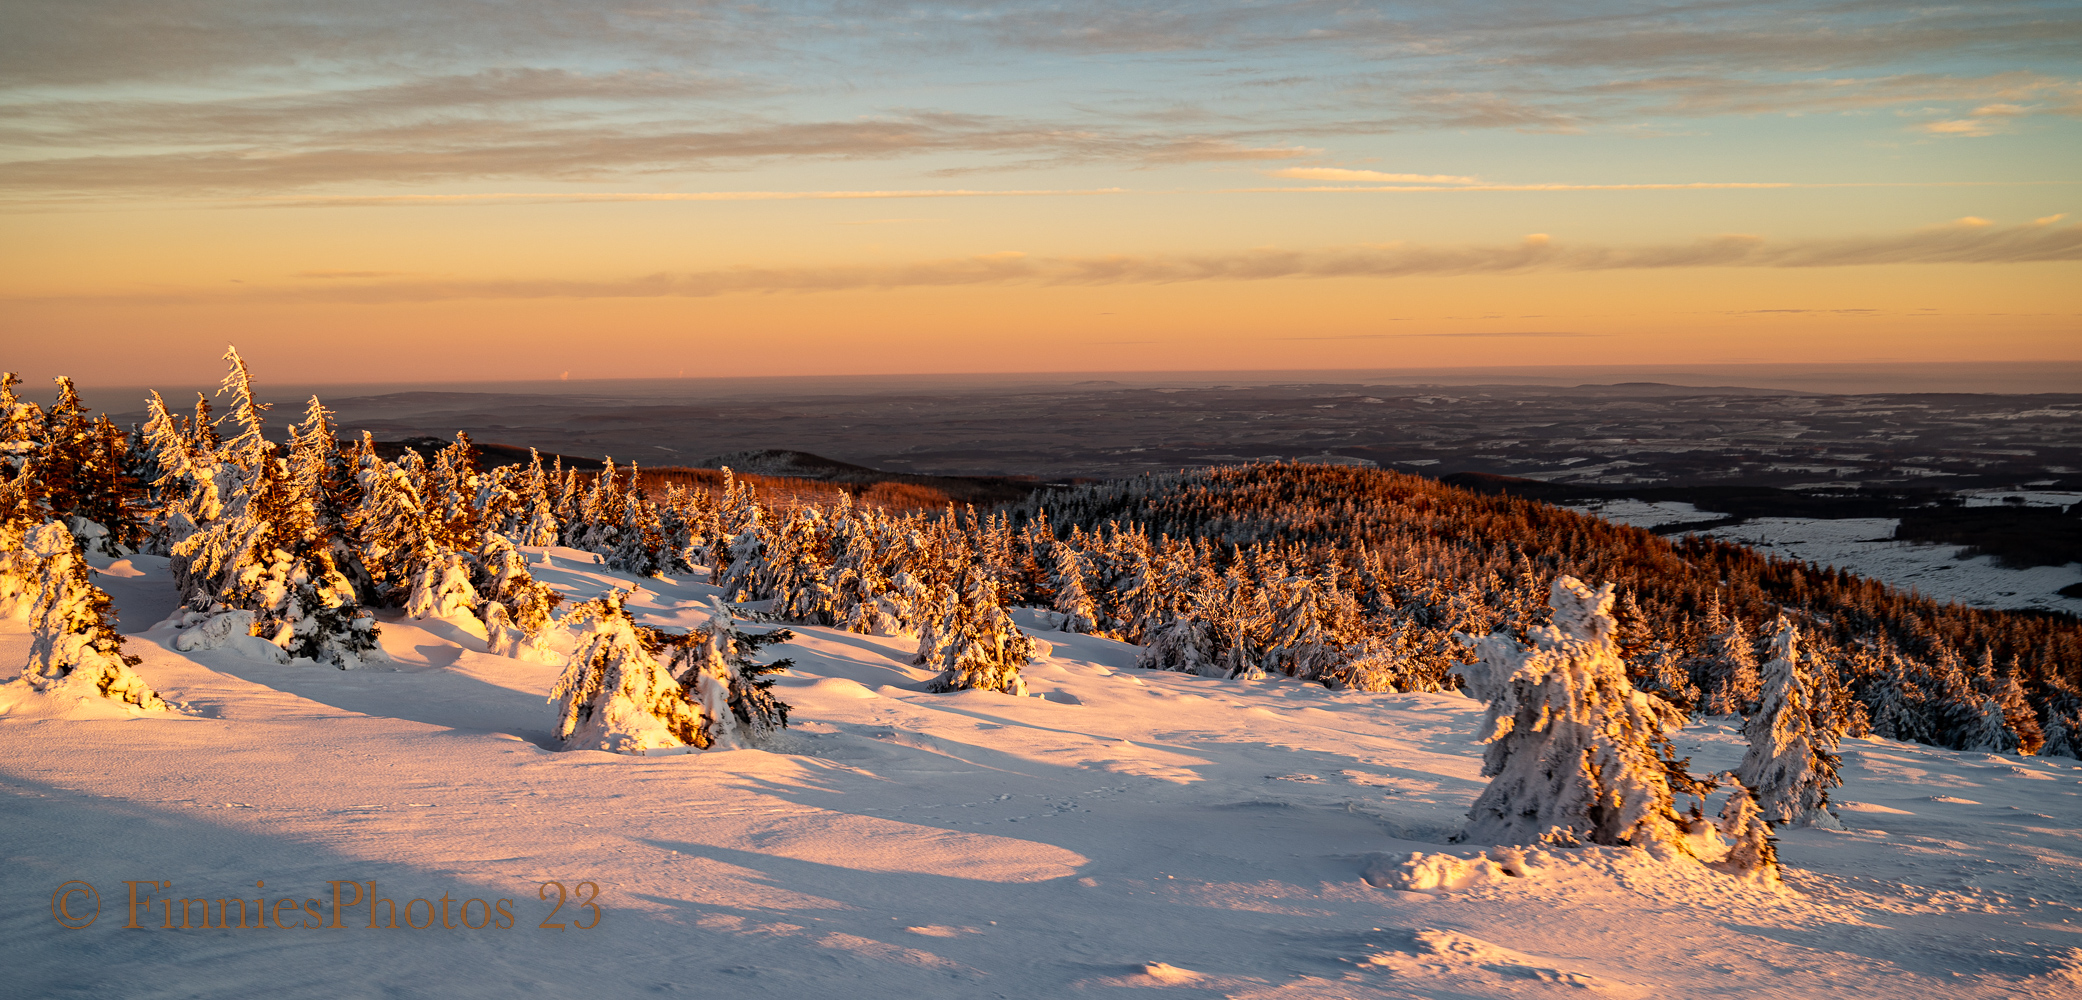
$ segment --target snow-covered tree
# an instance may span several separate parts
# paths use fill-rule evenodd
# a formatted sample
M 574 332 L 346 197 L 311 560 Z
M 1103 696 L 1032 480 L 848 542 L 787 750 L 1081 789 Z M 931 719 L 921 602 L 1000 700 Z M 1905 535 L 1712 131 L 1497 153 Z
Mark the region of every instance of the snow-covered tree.
M 999 691 L 1025 697 L 1026 685 L 1019 668 L 1032 659 L 1034 641 L 1020 630 L 997 601 L 993 586 L 981 570 L 972 566 L 966 573 L 964 589 L 958 597 L 950 593 L 944 601 L 940 616 L 921 632 L 921 642 L 916 662 L 941 673 L 928 683 L 928 690 L 939 692 L 973 689 Z
M 20 470 L 42 446 L 45 422 L 41 408 L 33 402 L 21 399 L 14 389 L 22 382 L 15 372 L 0 372 L 0 473 L 12 475 Z
M 48 518 L 48 513 L 38 503 L 31 465 L 24 463 L 11 474 L 0 478 L 0 617 L 26 618 L 36 599 L 43 573 L 42 560 L 30 550 L 29 539 Z
M 2010 729 L 2001 702 L 1992 696 L 1982 701 L 1972 721 L 1959 733 L 1959 749 L 1992 754 L 2006 754 L 2016 752 L 2018 746 L 2015 734 Z
M 895 581 L 889 577 L 885 564 L 896 540 L 889 538 L 887 524 L 871 510 L 851 511 L 850 503 L 842 498 L 839 511 L 834 514 L 827 585 L 833 605 L 836 625 L 854 633 L 891 636 L 904 630 L 909 609 Z
M 250 374 L 234 348 L 224 355 L 230 366 L 220 393 L 231 397 L 237 434 L 212 451 L 189 427 L 186 436 L 155 393 L 151 399 L 149 435 L 155 449 L 165 504 L 161 537 L 168 545 L 170 566 L 185 607 L 197 615 L 239 610 L 253 613 L 255 634 L 282 647 L 287 655 L 347 668 L 382 658 L 374 619 L 360 608 L 354 587 L 334 558 L 343 550 L 323 512 L 328 481 L 311 435 L 330 433 L 320 407 L 294 437 L 299 453 L 286 462 L 266 438 Z
M 163 710 L 168 706 L 131 668 L 140 658 L 124 655 L 116 615 L 108 594 L 90 582 L 86 560 L 69 528 L 53 520 L 38 528 L 27 540 L 27 554 L 41 563 L 42 576 L 30 615 L 34 636 L 23 676 L 34 688 L 50 694 L 105 698 L 147 710 Z
M 1086 584 L 1087 570 L 1084 558 L 1069 544 L 1056 541 L 1051 547 L 1049 586 L 1053 596 L 1053 610 L 1063 615 L 1062 632 L 1087 633 L 1097 630 L 1099 613 Z
M 1763 668 L 1763 694 L 1757 710 L 1744 724 L 1749 747 L 1735 772 L 1745 787 L 1751 790 L 1765 819 L 1775 824 L 1795 824 L 1840 829 L 1841 824 L 1829 810 L 1828 789 L 1841 785 L 1835 752 L 1839 734 L 1816 724 L 1812 664 L 1802 649 L 1799 629 L 1782 614 L 1774 624 L 1770 641 L 1771 658 Z
M 478 613 L 487 630 L 487 649 L 490 653 L 553 662 L 548 645 L 553 610 L 562 600 L 562 595 L 546 584 L 534 579 L 527 569 L 525 559 L 511 541 L 497 533 L 488 533 L 475 557 L 474 587 L 484 602 Z
M 2074 725 L 2057 707 L 2048 713 L 2048 718 L 2044 728 L 2045 743 L 2040 752 L 2045 756 L 2059 756 L 2075 759 L 2082 759 L 2082 740 L 2078 740 Z
M 1776 841 L 1753 792 L 1731 771 L 1716 776 L 1720 783 L 1731 786 L 1731 791 L 1719 814 L 1718 831 L 1728 841 L 1726 853 L 1717 865 L 1724 871 L 1768 885 L 1778 883 Z
M 559 707 L 555 735 L 564 749 L 604 750 L 638 755 L 652 749 L 709 745 L 708 720 L 701 705 L 688 701 L 685 690 L 641 639 L 624 605 L 627 594 L 618 590 L 576 607 L 566 619 L 566 625 L 589 624 L 548 699 Z
M 1530 648 L 1501 633 L 1478 642 L 1479 661 L 1462 669 L 1470 695 L 1489 702 L 1479 739 L 1489 745 L 1482 772 L 1494 779 L 1474 804 L 1462 840 L 1481 843 L 1518 844 L 1540 842 L 1646 846 L 1663 845 L 1686 852 L 1692 822 L 1675 810 L 1667 730 L 1682 724 L 1683 716 L 1665 702 L 1633 689 L 1614 640 L 1613 585 L 1594 591 L 1573 577 L 1561 576 L 1550 586 L 1551 625 L 1529 628 Z
M 1759 697 L 1761 684 L 1752 641 L 1747 628 L 1739 618 L 1729 616 L 1724 627 L 1708 637 L 1700 686 L 1706 693 L 1705 712 L 1716 715 L 1739 715 L 1748 713 Z
M 119 556 L 135 549 L 146 537 L 141 519 L 142 486 L 130 475 L 129 439 L 104 415 L 91 420 L 70 378 L 59 376 L 57 400 L 45 415 L 40 447 L 30 454 L 42 489 L 42 504 L 61 520 L 70 520 L 76 534 L 92 537 L 92 545 L 108 556 Z M 87 521 L 100 530 L 85 530 Z
M 790 640 L 794 635 L 786 629 L 748 634 L 737 627 L 735 617 L 718 599 L 711 597 L 707 622 L 675 641 L 666 666 L 696 704 L 701 705 L 709 727 L 707 744 L 726 749 L 739 748 L 747 740 L 755 742 L 786 726 L 790 707 L 773 696 L 774 679 L 768 675 L 785 671 L 793 665 L 788 658 L 761 665 L 753 657 L 760 649 Z
M 1144 669 L 1169 670 L 1205 676 L 1227 678 L 1236 676 L 1237 666 L 1225 653 L 1211 624 L 1195 618 L 1181 618 L 1153 628 L 1144 636 L 1144 643 L 1137 648 L 1135 666 Z
M 530 448 L 531 459 L 517 492 L 524 522 L 515 538 L 521 544 L 531 546 L 551 546 L 557 544 L 560 526 L 556 517 L 551 479 L 542 467 L 539 452 Z
M 445 618 L 470 614 L 480 602 L 471 581 L 471 568 L 460 553 L 449 552 L 444 556 L 426 560 L 414 582 L 406 607 L 407 614 L 416 619 Z

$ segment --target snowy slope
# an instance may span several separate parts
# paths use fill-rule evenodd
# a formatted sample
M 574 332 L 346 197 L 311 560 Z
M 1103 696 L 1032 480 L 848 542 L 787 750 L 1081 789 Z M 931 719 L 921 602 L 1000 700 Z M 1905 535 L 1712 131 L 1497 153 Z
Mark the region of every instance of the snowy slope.
M 191 715 L 138 718 L 19 700 L 0 714 L 7 870 L 0 920 L 0 992 L 26 996 L 1053 997 L 1057 996 L 1360 997 L 1718 996 L 1996 997 L 2076 995 L 2082 977 L 2082 761 L 1994 757 L 1872 740 L 1846 746 L 1845 832 L 1785 831 L 1788 891 L 1768 890 L 1626 850 L 1552 850 L 1528 875 L 1427 893 L 1378 888 L 1410 854 L 1475 854 L 1445 841 L 1481 787 L 1473 701 L 1454 695 L 1336 693 L 1290 681 L 1230 682 L 1133 670 L 1131 646 L 1052 633 L 1053 655 L 1026 670 L 1036 697 L 925 694 L 907 642 L 807 628 L 779 650 L 798 664 L 780 683 L 797 724 L 775 749 L 644 757 L 547 750 L 553 668 L 488 655 L 467 626 L 391 621 L 383 637 L 398 669 L 352 671 L 264 664 L 223 651 L 174 653 L 162 628 L 135 637 L 141 674 Z M 341 928 L 164 930 L 154 905 L 127 931 L 128 881 L 171 882 L 173 897 L 292 899 L 286 922 L 330 920 L 338 881 Z M 511 900 L 512 928 L 369 929 L 348 880 L 400 904 Z M 101 578 L 137 630 L 171 609 L 163 561 L 138 556 Z M 649 581 L 631 608 L 653 624 L 692 623 L 710 587 Z M 1743 747 L 1735 729 L 1707 724 L 1680 735 L 1696 772 L 1732 767 Z M 621 578 L 560 549 L 536 576 L 583 598 Z M 93 927 L 64 930 L 52 919 L 51 894 L 69 879 L 96 886 L 103 909 Z M 0 663 L 24 662 L 27 635 L 0 622 Z M 554 930 L 539 927 L 557 897 L 551 879 L 571 893 Z M 581 906 L 583 883 L 597 884 L 601 920 Z
M 1752 547 L 1767 554 L 1845 569 L 1938 600 L 1991 609 L 2040 609 L 2082 614 L 2082 599 L 2064 597 L 2057 592 L 2082 581 L 2082 563 L 2014 569 L 2003 566 L 1992 556 L 1959 559 L 1964 546 L 1893 541 L 1897 518 L 1808 519 L 1804 518 L 1756 518 L 1700 533 L 1706 536 Z M 1613 522 L 1646 528 L 1713 520 L 1722 516 L 1687 503 L 1622 499 L 1571 507 Z M 2024 496 L 2053 503 L 2074 495 L 2063 493 L 1990 493 L 1967 496 L 1969 506 L 1993 505 L 2004 496 Z

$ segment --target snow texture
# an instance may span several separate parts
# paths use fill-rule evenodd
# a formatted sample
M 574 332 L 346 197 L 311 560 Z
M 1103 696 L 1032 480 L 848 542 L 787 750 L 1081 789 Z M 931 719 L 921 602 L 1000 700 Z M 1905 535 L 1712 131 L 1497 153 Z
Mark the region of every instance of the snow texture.
M 1135 647 L 1094 635 L 1052 632 L 1053 653 L 1021 668 L 1033 697 L 931 693 L 908 640 L 800 625 L 777 689 L 793 707 L 791 727 L 766 748 L 657 757 L 554 749 L 556 667 L 492 654 L 460 624 L 379 611 L 389 663 L 351 672 L 269 664 L 220 649 L 174 650 L 178 627 L 160 624 L 129 635 L 137 675 L 196 714 L 136 713 L 105 699 L 63 703 L 0 685 L 0 847 L 13 865 L 0 886 L 0 958 L 12 996 L 728 996 L 744 998 L 1231 996 L 1251 999 L 1840 996 L 1904 1000 L 2074 996 L 2082 978 L 2082 761 L 1953 751 L 1877 738 L 1844 739 L 1834 805 L 1846 830 L 1790 826 L 1778 831 L 1779 885 L 1630 847 L 1456 847 L 1446 842 L 1487 784 L 1475 735 L 1486 707 L 1456 693 L 1360 693 L 1282 678 L 1244 682 L 1133 668 Z M 368 907 L 348 908 L 344 930 L 158 930 L 160 907 L 140 911 L 147 929 L 123 930 L 129 879 L 168 882 L 170 897 L 310 897 L 329 916 L 333 880 L 371 882 L 386 899 L 513 899 L 513 929 L 364 930 Z M 527 549 L 530 572 L 577 603 L 623 589 L 632 625 L 695 631 L 711 618 L 714 586 L 638 579 L 574 553 Z M 91 560 L 126 624 L 161 622 L 178 603 L 166 557 Z M 1736 727 L 1707 721 L 1671 734 L 1698 774 L 1732 770 L 1748 746 Z M 596 930 L 539 928 L 556 896 L 548 881 L 595 883 L 603 918 Z M 52 891 L 71 878 L 99 887 L 100 922 L 75 931 L 52 920 Z M 35 637 L 25 619 L 0 620 L 0 657 L 25 664 Z M 1387 876 L 1415 853 L 1439 873 L 1422 889 L 1395 887 Z

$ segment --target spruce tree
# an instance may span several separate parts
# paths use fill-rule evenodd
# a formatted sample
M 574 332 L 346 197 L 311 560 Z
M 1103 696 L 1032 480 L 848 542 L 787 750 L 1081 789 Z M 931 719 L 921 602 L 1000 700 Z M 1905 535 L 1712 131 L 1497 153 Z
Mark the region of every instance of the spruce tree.
M 1675 708 L 1630 686 L 1616 643 L 1612 584 L 1594 591 L 1573 577 L 1561 576 L 1550 588 L 1551 624 L 1529 628 L 1530 648 L 1501 633 L 1478 643 L 1479 661 L 1464 668 L 1469 694 L 1488 702 L 1479 741 L 1489 745 L 1482 773 L 1494 779 L 1474 803 L 1462 841 L 1498 844 L 1552 843 L 1657 846 L 1687 853 L 1692 821 L 1677 811 L 1670 778 L 1676 767 L 1665 732 L 1684 721 Z
M 1752 711 L 1760 694 L 1761 683 L 1752 640 L 1743 622 L 1731 615 L 1725 628 L 1709 637 L 1707 658 L 1706 712 L 1716 715 L 1745 715 Z
M 1775 838 L 1755 795 L 1735 773 L 1729 772 L 1717 776 L 1719 782 L 1731 786 L 1731 791 L 1719 815 L 1718 830 L 1728 841 L 1727 853 L 1716 866 L 1732 874 L 1768 885 L 1775 885 L 1779 881 Z
M 697 629 L 680 637 L 658 637 L 673 648 L 666 665 L 708 720 L 707 744 L 726 749 L 740 748 L 747 741 L 755 743 L 786 727 L 790 708 L 771 693 L 776 679 L 768 675 L 784 672 L 794 665 L 788 658 L 761 665 L 753 657 L 762 649 L 794 638 L 787 629 L 748 634 L 737 627 L 734 615 L 718 599 L 710 598 L 708 620 Z
M 122 652 L 124 638 L 118 631 L 116 614 L 108 594 L 90 582 L 86 560 L 69 528 L 53 520 L 38 528 L 27 540 L 27 553 L 41 563 L 41 575 L 30 616 L 34 636 L 23 676 L 34 689 L 51 694 L 106 698 L 145 710 L 164 710 L 168 706 L 131 668 L 141 661 Z
M 1764 688 L 1761 703 L 1744 725 L 1749 747 L 1735 773 L 1755 796 L 1763 817 L 1775 825 L 1800 824 L 1841 830 L 1841 823 L 1829 809 L 1828 789 L 1842 785 L 1838 774 L 1837 733 L 1816 723 L 1814 665 L 1802 649 L 1799 629 L 1783 615 L 1774 623 L 1770 646 L 1773 655 L 1763 668 Z
M 589 625 L 548 699 L 559 707 L 555 735 L 564 750 L 600 750 L 639 755 L 654 749 L 709 745 L 708 721 L 701 706 L 688 701 L 684 690 L 640 637 L 624 605 L 628 593 L 618 590 L 576 607 L 566 619 L 566 625 Z
M 1063 615 L 1061 630 L 1074 633 L 1089 633 L 1098 629 L 1098 609 L 1086 585 L 1086 562 L 1070 544 L 1055 541 L 1051 546 L 1049 584 L 1053 599 L 1053 610 Z
M 1031 660 L 1034 649 L 1032 639 L 1019 629 L 998 603 L 994 587 L 980 568 L 971 566 L 965 574 L 965 585 L 958 599 L 949 594 L 938 619 L 923 634 L 916 662 L 941 672 L 927 684 L 928 691 L 945 692 L 970 689 L 999 691 L 1023 697 L 1027 689 L 1019 668 Z

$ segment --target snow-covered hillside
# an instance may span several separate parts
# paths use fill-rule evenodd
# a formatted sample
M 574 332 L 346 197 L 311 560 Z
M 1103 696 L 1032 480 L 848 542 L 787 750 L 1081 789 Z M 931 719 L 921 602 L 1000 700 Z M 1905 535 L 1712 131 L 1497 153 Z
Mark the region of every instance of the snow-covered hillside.
M 1845 569 L 1930 598 L 1982 608 L 2053 610 L 2082 615 L 2082 600 L 2063 596 L 2058 591 L 2082 582 L 2082 563 L 2014 569 L 2002 565 L 1993 555 L 1960 559 L 1964 546 L 1893 540 L 1897 518 L 1752 518 L 1741 523 L 1700 531 L 1705 536 L 1749 546 L 1771 555 Z M 1644 528 L 1714 521 L 1724 516 L 1683 502 L 1623 499 L 1569 506 L 1610 521 Z M 2065 493 L 1983 493 L 1966 497 L 1968 506 L 1993 506 L 2006 496 L 2026 497 L 2041 507 L 2082 501 L 2082 496 Z
M 145 628 L 175 607 L 163 559 L 140 556 L 104 567 L 147 681 L 188 714 L 153 717 L 18 698 L 0 709 L 7 868 L 0 991 L 29 996 L 1027 997 L 1141 995 L 1268 998 L 1621 996 L 2072 997 L 2082 984 L 2082 761 L 1969 754 L 1874 739 L 1845 741 L 1840 832 L 1782 831 L 1783 891 L 1622 848 L 1537 851 L 1519 878 L 1434 858 L 1431 891 L 1388 889 L 1411 854 L 1473 857 L 1483 845 L 1446 844 L 1482 786 L 1474 702 L 1453 694 L 1355 694 L 1292 681 L 1226 681 L 1133 669 L 1133 647 L 1090 636 L 1043 633 L 1052 654 L 1025 669 L 1033 696 L 927 693 L 909 642 L 799 626 L 779 688 L 795 723 L 771 748 L 644 757 L 549 750 L 555 668 L 490 654 L 469 625 L 385 620 L 382 641 L 394 665 L 353 671 L 248 660 L 227 649 L 175 653 L 170 628 Z M 264 901 L 289 929 L 162 930 L 161 898 Z M 572 550 L 529 550 L 530 573 L 578 599 L 630 581 Z M 647 580 L 629 608 L 650 625 L 695 624 L 713 587 Z M 1678 735 L 1697 773 L 1732 768 L 1744 750 L 1738 728 L 1707 723 Z M 392 900 L 425 930 L 372 928 L 366 895 Z M 52 911 L 86 912 L 71 879 L 98 890 L 99 920 L 84 929 L 61 928 Z M 29 637 L 18 622 L 0 622 L 0 663 L 23 663 Z

